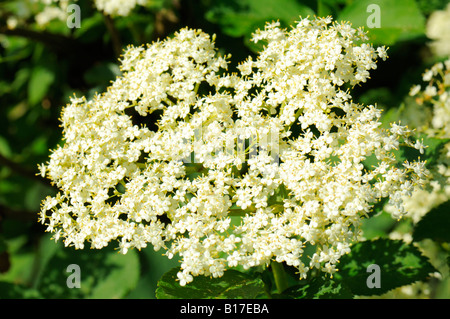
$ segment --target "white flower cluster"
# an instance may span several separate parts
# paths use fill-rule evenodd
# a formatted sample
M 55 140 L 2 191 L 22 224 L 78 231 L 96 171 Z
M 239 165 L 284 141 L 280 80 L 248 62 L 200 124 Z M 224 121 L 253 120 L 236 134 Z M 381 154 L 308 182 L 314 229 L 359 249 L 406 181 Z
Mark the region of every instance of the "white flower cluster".
M 43 11 L 39 12 L 35 15 L 35 19 L 36 23 L 40 26 L 44 26 L 50 22 L 50 21 L 55 20 L 65 21 L 68 16 L 68 12 L 67 12 L 69 4 L 69 0 L 32 0 L 35 2 L 42 2 L 45 6 Z
M 148 4 L 151 0 L 95 0 L 95 5 L 97 9 L 109 15 L 116 16 L 128 16 L 131 11 L 137 6 L 144 6 Z
M 425 133 L 438 138 L 446 139 L 450 139 L 450 57 L 442 62 L 438 62 L 424 72 L 422 76 L 425 85 L 418 84 L 413 86 L 409 93 L 423 109 L 422 112 L 429 108 L 432 112 L 431 120 L 419 129 Z M 438 205 L 450 199 L 450 143 L 447 143 L 442 154 L 439 158 L 436 166 L 431 170 L 431 174 L 429 175 L 431 188 L 429 191 L 424 189 L 415 191 L 413 196 L 405 200 L 405 206 L 416 223 L 425 214 Z
M 450 2 L 444 10 L 438 10 L 433 12 L 428 19 L 426 29 L 426 35 L 431 41 L 429 45 L 434 54 L 438 56 L 445 56 L 450 55 Z
M 450 137 L 450 57 L 443 62 L 439 62 L 435 64 L 429 69 L 424 72 L 422 79 L 426 84 L 423 89 L 421 84 L 418 84 L 413 86 L 410 91 L 410 96 L 415 97 L 418 104 L 431 106 L 433 114 L 430 128 L 428 128 L 429 132 L 435 135 L 448 138 Z
M 68 7 L 71 3 L 76 4 L 79 0 L 30 0 L 32 1 L 41 3 L 45 5 L 44 9 L 40 12 L 36 14 L 35 19 L 37 24 L 43 26 L 55 19 L 58 20 L 65 21 L 71 12 L 68 12 Z M 133 9 L 137 6 L 145 6 L 150 3 L 150 0 L 94 0 L 94 6 L 100 11 L 108 15 L 115 16 L 128 16 Z
M 164 248 L 169 259 L 177 255 L 181 260 L 180 282 L 183 286 L 198 275 L 221 277 L 227 268 L 264 266 L 273 260 L 298 268 L 300 277 L 305 278 L 311 267 L 333 274 L 340 257 L 350 251 L 350 245 L 360 234 L 359 227 L 362 219 L 381 198 L 387 198 L 397 210 L 392 214 L 399 218 L 403 213 L 402 198 L 410 193 L 415 185 L 420 185 L 426 173 L 423 162 L 398 163 L 392 152 L 401 145 L 421 149 L 423 144 L 411 140 L 409 128 L 395 124 L 389 129 L 382 128 L 379 119 L 382 112 L 375 107 L 359 105 L 353 102 L 348 88 L 366 81 L 378 58 L 386 59 L 386 49 L 360 43 L 367 39 L 363 31 L 327 18 L 305 18 L 290 30 L 281 29 L 278 23 L 272 23 L 254 34 L 254 41 L 265 41 L 266 46 L 256 58 L 250 58 L 238 65 L 238 72 L 227 73 L 227 57 L 218 56 L 211 37 L 199 30 L 182 29 L 172 38 L 143 47 L 129 47 L 123 55 L 121 68 L 123 72 L 104 93 L 91 100 L 76 97 L 63 111 L 64 144 L 52 152 L 48 163 L 40 167 L 42 176 L 50 178 L 61 191 L 57 196 L 45 198 L 39 220 L 67 244 L 82 249 L 87 241 L 93 249 L 105 247 L 110 241 L 118 240 L 121 253 L 133 248 L 141 249 L 150 244 L 156 249 Z M 370 157 L 374 165 L 369 167 L 363 163 Z M 304 253 L 306 247 L 316 248 L 309 254 Z M 151 119 L 158 119 L 155 128 Z
M 69 6 L 72 2 L 76 3 L 78 0 L 27 0 L 20 2 L 20 9 L 17 13 L 17 15 L 10 15 L 7 19 L 6 24 L 9 29 L 14 29 L 19 26 L 26 24 L 26 22 L 34 18 L 34 20 L 39 27 L 45 27 L 50 22 L 54 20 L 66 21 L 68 17 L 68 12 Z

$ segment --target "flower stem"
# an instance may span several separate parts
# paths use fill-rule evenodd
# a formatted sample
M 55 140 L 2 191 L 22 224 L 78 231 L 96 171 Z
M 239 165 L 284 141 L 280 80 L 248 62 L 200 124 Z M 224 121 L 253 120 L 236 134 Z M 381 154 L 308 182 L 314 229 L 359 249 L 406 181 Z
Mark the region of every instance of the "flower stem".
M 282 293 L 287 287 L 288 289 L 288 282 L 286 273 L 282 264 L 275 261 L 271 261 L 271 267 L 275 281 L 275 284 L 279 293 Z

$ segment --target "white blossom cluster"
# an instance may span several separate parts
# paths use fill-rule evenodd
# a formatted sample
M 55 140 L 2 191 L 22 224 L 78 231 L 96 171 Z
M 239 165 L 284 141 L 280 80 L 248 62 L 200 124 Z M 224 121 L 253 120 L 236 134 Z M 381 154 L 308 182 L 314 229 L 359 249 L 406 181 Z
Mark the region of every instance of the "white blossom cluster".
M 28 0 L 20 2 L 20 9 L 17 13 L 17 15 L 9 15 L 6 22 L 6 26 L 10 29 L 14 29 L 19 26 L 26 24 L 26 22 L 34 18 L 34 20 L 39 27 L 45 27 L 50 22 L 54 20 L 66 21 L 68 17 L 68 10 L 72 0 Z M 74 0 L 76 4 L 77 0 Z
M 446 56 L 450 55 L 450 3 L 442 10 L 436 10 L 429 16 L 426 27 L 426 33 L 427 37 L 431 40 L 429 44 L 430 48 L 434 55 L 441 56 Z
M 36 23 L 40 26 L 44 26 L 50 22 L 50 21 L 55 20 L 65 21 L 68 16 L 68 12 L 67 12 L 69 4 L 69 0 L 33 0 L 33 2 L 39 2 L 44 4 L 45 6 L 42 11 L 38 12 L 35 16 Z
M 137 6 L 144 6 L 148 4 L 151 0 L 95 0 L 95 5 L 97 9 L 109 15 L 116 16 L 128 16 L 131 11 Z
M 353 103 L 349 88 L 369 79 L 369 71 L 375 69 L 377 58 L 387 58 L 384 47 L 376 49 L 363 42 L 368 39 L 362 29 L 354 29 L 347 23 L 333 22 L 331 18 L 304 18 L 288 31 L 275 22 L 256 32 L 252 40 L 267 44 L 258 56 L 240 63 L 236 73 L 228 73 L 228 57 L 219 56 L 214 46 L 214 38 L 199 30 L 182 29 L 171 38 L 143 47 L 128 47 L 121 60 L 122 75 L 115 80 L 106 92 L 90 100 L 75 97 L 63 110 L 62 117 L 64 143 L 53 151 L 48 162 L 40 166 L 41 174 L 49 178 L 62 191 L 43 201 L 40 219 L 57 240 L 62 237 L 66 246 L 100 248 L 117 239 L 122 254 L 132 248 L 141 249 L 150 244 L 157 250 L 162 248 L 169 258 L 180 258 L 181 270 L 178 276 L 181 286 L 191 282 L 198 275 L 221 277 L 227 268 L 266 266 L 272 261 L 283 262 L 298 269 L 301 279 L 313 268 L 332 274 L 340 257 L 349 252 L 351 243 L 359 237 L 361 220 L 381 198 L 387 198 L 395 209 L 393 216 L 398 219 L 404 212 L 402 200 L 417 185 L 421 185 L 426 173 L 423 161 L 398 163 L 393 153 L 401 145 L 423 150 L 421 142 L 411 140 L 409 128 L 395 124 L 389 129 L 381 128 L 379 108 Z M 156 127 L 152 126 L 152 117 L 158 119 Z M 311 253 L 305 253 L 307 247 L 313 248 Z M 370 157 L 372 165 L 364 165 Z
M 422 76 L 423 84 L 414 85 L 409 92 L 410 96 L 414 97 L 417 103 L 422 107 L 421 111 L 424 112 L 427 108 L 431 110 L 431 117 L 430 121 L 419 128 L 425 133 L 438 138 L 446 139 L 450 139 L 450 57 L 445 60 L 437 63 L 425 71 Z M 450 143 L 447 143 L 434 168 L 432 168 L 429 177 L 431 189 L 426 190 L 424 189 L 416 190 L 411 197 L 405 200 L 405 206 L 409 212 L 409 216 L 416 222 L 420 220 L 422 216 L 438 205 L 450 199 Z
M 410 96 L 415 97 L 418 104 L 431 106 L 432 112 L 432 118 L 430 127 L 426 129 L 432 134 L 442 137 L 450 137 L 450 57 L 444 61 L 436 63 L 422 74 L 422 79 L 425 84 L 423 87 L 419 84 L 413 86 L 410 91 Z
M 42 11 L 38 12 L 35 17 L 36 23 L 39 25 L 43 26 L 53 20 L 58 20 L 65 21 L 71 13 L 69 9 L 69 4 L 77 4 L 79 0 L 30 0 L 33 2 L 44 4 L 45 6 Z M 147 6 L 152 0 L 94 0 L 93 5 L 100 11 L 108 15 L 115 16 L 128 16 L 133 9 L 137 6 Z

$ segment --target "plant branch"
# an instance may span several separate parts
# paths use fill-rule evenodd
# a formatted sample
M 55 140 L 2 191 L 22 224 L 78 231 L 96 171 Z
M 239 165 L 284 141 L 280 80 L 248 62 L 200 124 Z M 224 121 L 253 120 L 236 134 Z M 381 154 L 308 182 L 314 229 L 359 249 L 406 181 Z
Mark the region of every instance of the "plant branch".
M 73 49 L 78 47 L 78 43 L 75 39 L 62 35 L 52 33 L 44 31 L 37 31 L 28 29 L 20 28 L 9 29 L 6 27 L 0 27 L 0 33 L 5 35 L 22 37 L 31 40 L 42 43 L 46 45 L 59 52 L 69 52 L 73 51 Z
M 104 14 L 104 18 L 105 24 L 111 37 L 112 44 L 114 52 L 116 57 L 119 58 L 122 52 L 122 45 L 118 30 L 117 29 L 111 16 Z

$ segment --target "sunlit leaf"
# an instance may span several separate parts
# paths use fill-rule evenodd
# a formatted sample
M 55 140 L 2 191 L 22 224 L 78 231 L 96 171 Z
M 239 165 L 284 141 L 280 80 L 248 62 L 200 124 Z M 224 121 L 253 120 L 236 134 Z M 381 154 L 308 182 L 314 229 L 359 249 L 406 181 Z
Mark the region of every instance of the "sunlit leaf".
M 28 85 L 28 102 L 32 105 L 39 103 L 46 95 L 51 85 L 55 81 L 55 76 L 53 72 L 49 69 L 41 65 L 37 65 L 32 71 Z
M 285 290 L 282 294 L 273 296 L 276 298 L 291 299 L 349 299 L 353 297 L 352 293 L 349 288 L 345 286 L 343 282 L 338 280 L 329 278 L 323 276 L 321 277 L 316 277 L 312 279 L 300 284 L 289 288 Z
M 349 254 L 344 256 L 340 259 L 339 270 L 338 274 L 355 295 L 380 295 L 387 292 L 392 289 L 427 279 L 430 273 L 436 272 L 436 270 L 425 256 L 414 246 L 399 240 L 377 239 L 376 240 L 366 241 L 355 244 Z M 367 281 L 372 272 L 368 271 L 368 267 L 373 264 L 379 265 L 380 287 L 369 287 Z
M 88 248 L 83 250 L 76 250 L 69 248 L 59 249 L 48 262 L 42 274 L 38 289 L 45 298 L 94 298 L 111 299 L 122 298 L 135 287 L 140 276 L 139 261 L 136 251 L 132 250 L 125 255 L 121 254 L 114 250 L 108 247 L 100 250 L 92 250 Z M 67 280 L 71 274 L 67 267 L 72 264 L 80 266 L 80 288 L 70 288 L 67 284 Z
M 215 1 L 213 6 L 206 12 L 206 18 L 211 22 L 219 24 L 225 34 L 235 37 L 244 37 L 248 45 L 252 45 L 248 41 L 255 30 L 259 28 L 264 28 L 266 22 L 279 21 L 286 27 L 298 20 L 300 16 L 305 17 L 314 15 L 314 11 L 309 7 L 295 0 L 283 0 L 277 1 L 265 0 L 223 1 Z
M 336 20 L 350 21 L 354 27 L 364 27 L 366 31 L 369 31 L 368 35 L 371 42 L 375 44 L 391 45 L 400 40 L 404 40 L 424 35 L 425 29 L 425 18 L 414 0 L 358 0 L 345 7 Z
M 261 278 L 243 273 L 235 270 L 227 270 L 221 278 L 212 278 L 204 276 L 198 276 L 194 278 L 194 281 L 182 287 L 177 280 L 177 274 L 181 269 L 177 267 L 164 274 L 158 283 L 158 287 L 156 291 L 156 297 L 159 299 L 212 299 L 231 298 L 229 299 L 241 298 L 252 299 L 264 294 L 264 284 Z

